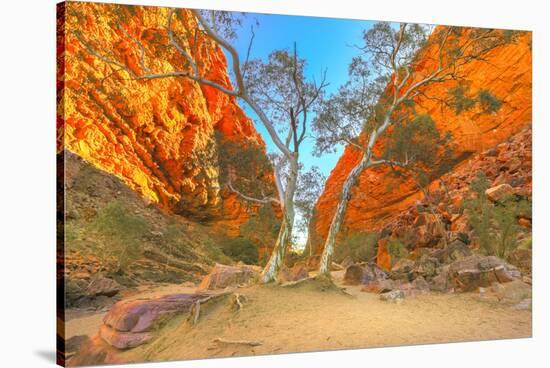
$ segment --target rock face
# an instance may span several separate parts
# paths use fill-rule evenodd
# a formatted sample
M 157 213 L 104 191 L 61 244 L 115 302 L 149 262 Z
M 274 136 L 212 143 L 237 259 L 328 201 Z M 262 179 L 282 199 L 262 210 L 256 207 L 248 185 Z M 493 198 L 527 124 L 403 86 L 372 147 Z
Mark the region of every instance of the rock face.
M 185 69 L 185 59 L 169 45 L 167 26 L 169 8 L 68 2 L 60 6 L 58 25 L 58 153 L 67 148 L 99 168 L 115 175 L 144 197 L 166 209 L 198 220 L 215 220 L 227 226 L 229 232 L 238 233 L 239 225 L 249 218 L 249 211 L 236 197 L 220 188 L 215 133 L 219 132 L 225 136 L 247 144 L 264 145 L 263 141 L 235 99 L 209 87 L 205 87 L 184 78 L 163 78 L 151 80 L 131 80 L 130 75 L 116 66 L 106 63 L 103 59 L 116 60 L 126 65 L 137 75 L 146 74 L 146 68 L 157 73 Z M 227 86 L 231 85 L 227 72 L 227 63 L 222 50 L 199 33 L 195 58 L 201 72 L 206 78 Z M 187 45 L 190 37 L 194 37 L 198 24 L 190 12 L 183 10 L 174 16 L 173 27 L 182 45 Z M 140 50 L 143 50 L 144 63 L 141 62 Z
M 531 67 L 531 33 L 524 33 L 517 42 L 497 49 L 487 56 L 487 62 L 475 61 L 461 68 L 461 74 L 466 76 L 467 82 L 474 93 L 487 89 L 504 103 L 497 113 L 485 114 L 476 108 L 458 115 L 450 108 L 435 101 L 418 97 L 419 109 L 430 114 L 440 132 L 450 132 L 454 137 L 456 160 L 463 162 L 474 153 L 490 149 L 531 125 L 532 116 L 531 88 L 532 84 Z M 353 191 L 346 215 L 343 230 L 348 233 L 356 231 L 379 230 L 389 219 L 415 203 L 421 196 L 412 182 L 392 179 L 386 176 L 386 169 L 378 168 L 365 171 Z M 344 180 L 359 159 L 359 154 L 350 147 L 346 147 L 344 153 L 331 173 L 326 183 L 324 191 L 317 204 L 317 215 L 313 221 L 314 233 L 312 239 L 316 254 L 320 253 L 338 201 Z M 434 85 L 427 92 L 430 96 L 445 97 L 455 81 Z M 422 50 L 427 64 L 433 50 Z
M 220 264 L 216 264 L 210 273 L 206 276 L 203 279 L 197 288 L 197 291 L 201 291 L 221 289 L 229 287 L 236 287 L 240 285 L 245 284 L 253 280 L 255 276 L 257 276 L 262 269 L 259 267 L 242 265 L 244 266 L 229 266 Z
M 193 304 L 198 301 L 207 297 L 205 294 L 174 294 L 155 299 L 143 299 L 122 301 L 114 305 L 107 315 L 103 319 L 104 323 L 99 332 L 102 339 L 110 345 L 118 349 L 127 349 L 135 347 L 148 342 L 153 337 L 152 332 L 157 325 L 164 319 L 175 315 L 189 312 Z

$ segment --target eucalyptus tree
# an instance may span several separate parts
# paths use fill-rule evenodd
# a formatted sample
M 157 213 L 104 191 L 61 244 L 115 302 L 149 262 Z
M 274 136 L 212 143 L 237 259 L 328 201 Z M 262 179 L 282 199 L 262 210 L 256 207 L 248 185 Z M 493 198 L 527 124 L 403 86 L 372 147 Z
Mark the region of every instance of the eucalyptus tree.
M 461 81 L 465 79 L 461 67 L 475 60 L 482 61 L 491 50 L 514 40 L 515 34 L 508 31 L 489 29 L 468 29 L 456 27 L 439 27 L 434 30 L 429 27 L 413 24 L 399 24 L 397 28 L 388 23 L 383 22 L 376 24 L 363 34 L 362 54 L 353 59 L 349 67 L 349 80 L 322 103 L 314 121 L 314 128 L 317 134 L 316 150 L 318 154 L 333 151 L 338 144 L 345 144 L 358 153 L 358 160 L 344 181 L 339 200 L 326 237 L 319 267 L 320 273 L 328 273 L 337 235 L 342 225 L 353 188 L 364 171 L 370 168 L 383 165 L 408 167 L 416 158 L 407 150 L 414 147 L 414 142 L 405 142 L 398 156 L 400 161 L 396 161 L 390 156 L 385 157 L 375 148 L 385 134 L 391 140 L 391 127 L 409 124 L 415 125 L 416 114 L 418 97 L 434 99 L 446 104 L 456 103 L 456 97 L 451 92 L 446 96 L 430 96 L 428 86 L 452 81 Z M 483 101 L 496 99 L 487 97 L 488 91 L 484 91 Z
M 194 29 L 187 29 L 183 26 L 175 27 L 176 22 L 183 22 L 183 9 L 171 9 L 168 13 L 165 25 L 168 37 L 167 47 L 172 48 L 183 60 L 181 69 L 171 70 L 161 67 L 155 70 L 150 59 L 154 59 L 156 55 L 149 55 L 146 49 L 139 39 L 129 33 L 122 20 L 118 26 L 128 41 L 136 45 L 134 53 L 139 61 L 141 71 L 137 71 L 129 67 L 122 58 L 118 59 L 94 46 L 94 42 L 85 38 L 80 32 L 75 31 L 75 35 L 92 55 L 113 67 L 116 73 L 126 73 L 131 79 L 146 81 L 163 78 L 186 78 L 202 85 L 211 87 L 248 105 L 265 128 L 278 152 L 273 162 L 273 174 L 277 190 L 277 196 L 257 198 L 236 189 L 231 183 L 227 183 L 228 187 L 245 200 L 261 203 L 274 202 L 279 204 L 283 214 L 279 233 L 269 260 L 262 273 L 261 282 L 269 282 L 276 279 L 278 271 L 284 259 L 286 246 L 290 241 L 295 214 L 294 199 L 298 174 L 300 145 L 304 142 L 308 125 L 308 113 L 314 107 L 327 84 L 324 72 L 318 84 L 313 79 L 309 81 L 304 72 L 306 62 L 297 56 L 296 43 L 292 51 L 284 50 L 273 51 L 269 56 L 267 61 L 249 59 L 254 37 L 254 28 L 251 28 L 251 36 L 246 55 L 241 55 L 232 43 L 236 37 L 238 28 L 243 22 L 243 14 L 229 12 L 208 10 L 190 10 L 199 25 Z M 211 79 L 202 74 L 200 64 L 195 61 L 201 45 L 201 38 L 210 40 L 226 52 L 230 60 L 232 85 L 228 85 Z M 177 27 L 183 34 L 178 34 Z

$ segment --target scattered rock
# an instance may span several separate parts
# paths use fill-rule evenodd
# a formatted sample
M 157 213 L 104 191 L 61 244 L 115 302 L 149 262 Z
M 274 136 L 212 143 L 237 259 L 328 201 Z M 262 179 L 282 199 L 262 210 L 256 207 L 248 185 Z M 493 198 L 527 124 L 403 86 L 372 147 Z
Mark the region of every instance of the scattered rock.
M 426 278 L 431 278 L 435 276 L 439 273 L 440 267 L 440 263 L 438 259 L 434 257 L 426 256 L 422 256 L 416 263 L 413 271 L 416 276 L 420 275 Z
M 380 300 L 385 301 L 395 302 L 402 301 L 405 297 L 405 292 L 401 290 L 394 290 L 380 294 Z
M 471 251 L 466 244 L 459 240 L 455 240 L 446 247 L 447 248 L 435 250 L 432 254 L 432 256 L 438 259 L 439 262 L 443 264 L 463 259 L 466 257 L 471 255 Z
M 384 279 L 386 280 L 378 280 L 371 282 L 366 285 L 362 287 L 361 291 L 373 293 L 383 293 L 388 292 L 394 289 L 395 287 L 395 283 L 393 280 L 389 279 Z
M 344 276 L 344 283 L 350 285 L 357 285 L 362 284 L 366 285 L 374 281 L 387 279 L 387 274 L 382 270 L 375 264 L 369 263 L 362 263 L 349 266 L 346 270 Z
M 420 292 L 423 293 L 430 291 L 430 286 L 426 280 L 422 276 L 418 276 L 412 283 L 412 286 L 415 290 Z
M 280 282 L 293 282 L 301 280 L 307 278 L 309 275 L 307 270 L 305 266 L 301 264 L 295 264 L 293 267 L 289 268 L 285 266 L 281 267 L 281 269 L 279 273 L 278 278 Z
M 473 255 L 452 263 L 449 268 L 448 280 L 451 287 L 464 292 L 477 290 L 480 287 L 489 287 L 493 282 L 504 283 L 510 282 L 521 277 L 520 272 L 513 266 L 494 256 L 487 256 Z
M 432 291 L 443 292 L 447 292 L 449 289 L 448 272 L 445 268 L 436 276 L 431 280 L 430 288 Z
M 520 310 L 532 310 L 532 299 L 530 298 L 526 298 L 512 307 L 513 309 Z
M 92 281 L 88 286 L 86 292 L 89 296 L 104 296 L 111 297 L 117 294 L 121 289 L 121 285 L 114 280 L 103 276 L 100 276 L 92 280 Z
M 209 274 L 205 276 L 197 288 L 198 291 L 221 289 L 228 287 L 237 287 L 250 282 L 257 276 L 258 276 L 261 270 L 259 267 L 246 265 L 238 266 L 229 266 L 220 264 L 216 264 Z
M 500 201 L 508 197 L 514 193 L 514 189 L 508 184 L 501 184 L 490 188 L 485 191 L 485 193 L 487 196 L 491 201 L 496 202 Z

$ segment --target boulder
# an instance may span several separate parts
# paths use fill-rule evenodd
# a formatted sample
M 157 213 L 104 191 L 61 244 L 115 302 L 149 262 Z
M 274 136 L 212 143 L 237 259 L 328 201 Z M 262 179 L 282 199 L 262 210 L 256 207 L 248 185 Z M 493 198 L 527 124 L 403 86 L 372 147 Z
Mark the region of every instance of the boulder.
M 430 291 L 430 286 L 426 280 L 422 276 L 418 276 L 412 283 L 412 288 L 417 291 L 423 293 Z
M 501 292 L 498 294 L 500 303 L 503 303 L 516 305 L 526 299 L 531 299 L 532 295 L 532 291 L 531 286 L 527 284 L 520 280 L 514 280 L 508 283 L 502 284 L 503 288 Z
M 397 273 L 407 273 L 413 270 L 415 263 L 414 261 L 406 258 L 402 258 L 393 266 L 391 271 Z
M 501 201 L 512 195 L 514 192 L 514 190 L 512 186 L 508 184 L 501 184 L 490 188 L 485 191 L 485 193 L 489 199 L 493 202 L 496 202 Z
M 451 264 L 449 268 L 448 278 L 449 286 L 461 291 L 473 291 L 481 287 L 488 287 L 496 282 L 501 283 L 509 282 L 521 278 L 521 274 L 516 268 L 497 257 L 493 256 L 487 256 L 473 255 L 460 260 L 456 261 Z
M 122 288 L 120 284 L 114 280 L 103 276 L 100 276 L 92 280 L 92 281 L 88 286 L 86 290 L 87 295 L 92 296 L 104 296 L 111 297 L 117 294 Z
M 393 290 L 395 287 L 395 283 L 393 280 L 389 279 L 384 279 L 386 280 L 378 280 L 371 282 L 366 285 L 362 287 L 361 291 L 373 293 L 384 293 Z
M 530 273 L 532 268 L 532 250 L 530 249 L 517 248 L 508 255 L 508 261 L 513 265 L 521 269 Z
M 438 275 L 431 279 L 430 288 L 432 291 L 443 292 L 447 292 L 449 289 L 448 275 L 448 271 L 447 269 L 443 269 Z
M 153 335 L 151 333 L 145 332 L 137 333 L 116 331 L 116 330 L 105 325 L 101 325 L 99 332 L 99 336 L 107 343 L 111 346 L 121 350 L 131 349 L 148 342 L 152 339 Z
M 359 263 L 348 266 L 345 272 L 344 277 L 344 283 L 348 285 L 357 285 L 361 284 L 366 285 L 374 281 L 383 280 L 387 279 L 387 274 L 382 270 L 375 264 L 369 263 Z
M 393 302 L 397 302 L 402 301 L 405 297 L 405 292 L 401 290 L 394 290 L 380 294 L 380 300 L 385 301 Z
M 261 270 L 259 267 L 246 265 L 236 266 L 229 266 L 220 264 L 216 264 L 209 274 L 205 276 L 197 288 L 197 291 L 213 290 L 218 289 L 223 289 L 229 287 L 237 287 L 241 285 L 249 283 L 254 280 L 255 277 L 258 276 Z
M 279 282 L 292 282 L 301 280 L 307 278 L 309 275 L 305 265 L 300 264 L 296 264 L 291 268 L 284 266 L 282 266 L 278 276 Z
M 106 315 L 103 320 L 104 324 L 111 329 L 118 332 L 139 333 L 148 332 L 154 329 L 157 324 L 166 318 L 179 314 L 188 312 L 194 303 L 208 296 L 207 294 L 175 294 L 163 296 L 159 298 L 147 299 L 125 300 L 116 303 Z M 127 341 L 131 345 L 133 340 L 128 337 L 121 337 L 121 339 Z M 141 341 L 146 337 L 143 335 L 135 339 Z M 105 333 L 107 336 L 110 331 L 106 329 Z M 114 337 L 109 337 L 114 340 Z
M 437 250 L 432 253 L 433 257 L 438 259 L 439 262 L 443 264 L 455 261 L 460 260 L 470 255 L 471 255 L 471 251 L 466 244 L 459 240 L 455 240 L 449 244 L 446 248 Z
M 440 263 L 438 259 L 434 257 L 428 256 L 422 256 L 416 263 L 413 272 L 415 276 L 422 276 L 426 278 L 431 278 L 435 276 L 439 273 L 440 267 Z

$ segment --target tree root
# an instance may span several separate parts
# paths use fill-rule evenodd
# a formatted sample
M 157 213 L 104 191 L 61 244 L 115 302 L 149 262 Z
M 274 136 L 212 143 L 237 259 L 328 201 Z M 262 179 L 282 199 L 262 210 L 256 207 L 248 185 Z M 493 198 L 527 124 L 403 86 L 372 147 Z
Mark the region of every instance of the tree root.
M 262 342 L 251 340 L 228 340 L 221 338 L 216 338 L 212 341 L 215 343 L 225 344 L 232 345 L 240 345 L 257 346 L 262 345 Z
M 229 293 L 225 292 L 227 293 L 223 293 L 211 295 L 199 300 L 195 301 L 191 307 L 189 311 L 189 314 L 188 321 L 190 321 L 192 325 L 196 325 L 200 317 L 201 304 L 208 302 L 210 300 L 228 295 Z
M 235 304 L 237 307 L 237 311 L 241 311 L 243 308 L 243 302 L 246 301 L 246 297 L 237 293 L 234 294 L 235 298 Z
M 199 300 L 197 300 L 192 306 L 190 310 L 190 314 L 189 319 L 193 325 L 196 325 L 199 319 L 200 313 L 200 309 L 201 301 Z

